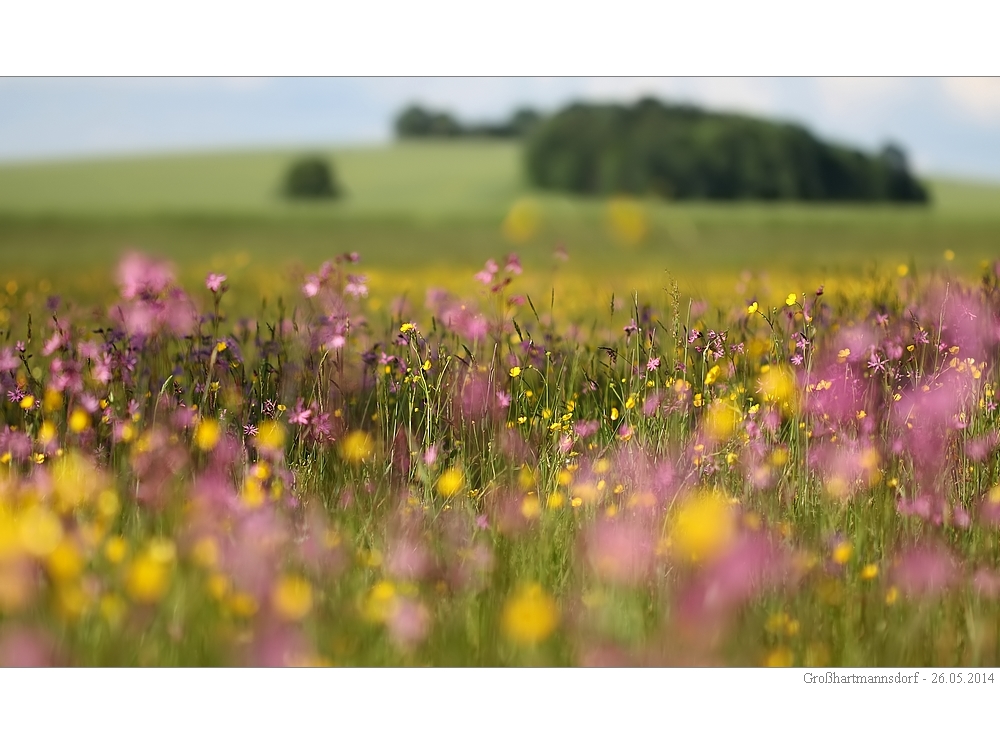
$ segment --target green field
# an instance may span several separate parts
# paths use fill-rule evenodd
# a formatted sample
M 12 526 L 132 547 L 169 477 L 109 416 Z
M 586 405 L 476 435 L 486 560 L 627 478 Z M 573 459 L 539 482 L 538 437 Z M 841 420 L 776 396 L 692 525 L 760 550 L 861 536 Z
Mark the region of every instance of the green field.
M 521 178 L 518 147 L 505 143 L 450 143 L 343 149 L 329 152 L 348 197 L 326 205 L 292 205 L 278 193 L 283 171 L 297 152 L 207 154 L 0 165 L 0 263 L 10 277 L 42 277 L 71 272 L 74 279 L 98 287 L 123 249 L 131 246 L 173 258 L 190 279 L 212 270 L 226 270 L 237 284 L 272 285 L 291 267 L 314 267 L 335 253 L 359 251 L 375 288 L 393 292 L 422 290 L 429 282 L 462 284 L 486 259 L 517 251 L 544 286 L 553 284 L 552 248 L 562 242 L 572 259 L 559 273 L 573 279 L 571 295 L 590 299 L 611 289 L 661 290 L 671 273 L 693 294 L 731 291 L 740 272 L 767 273 L 775 285 L 798 282 L 837 284 L 902 264 L 917 271 L 944 266 L 943 251 L 953 249 L 955 269 L 970 274 L 1000 254 L 1000 186 L 932 179 L 933 207 L 667 204 L 643 203 L 648 231 L 640 243 L 625 247 L 607 232 L 607 202 L 534 194 Z M 517 199 L 531 196 L 539 209 L 540 225 L 530 240 L 513 244 L 500 232 L 503 218 Z

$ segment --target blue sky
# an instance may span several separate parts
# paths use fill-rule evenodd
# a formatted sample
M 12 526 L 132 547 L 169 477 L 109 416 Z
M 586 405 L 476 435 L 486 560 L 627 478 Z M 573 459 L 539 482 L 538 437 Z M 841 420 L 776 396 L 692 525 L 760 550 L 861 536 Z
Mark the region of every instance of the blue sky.
M 414 101 L 448 109 L 469 120 L 502 117 L 521 104 L 550 111 L 574 100 L 629 102 L 643 95 L 801 122 L 821 136 L 871 149 L 890 139 L 903 144 L 918 172 L 973 177 L 1000 182 L 1000 78 L 949 79 L 811 78 L 203 78 L 0 78 L 0 161 L 227 148 L 376 143 L 391 139 L 391 118 L 406 104 Z

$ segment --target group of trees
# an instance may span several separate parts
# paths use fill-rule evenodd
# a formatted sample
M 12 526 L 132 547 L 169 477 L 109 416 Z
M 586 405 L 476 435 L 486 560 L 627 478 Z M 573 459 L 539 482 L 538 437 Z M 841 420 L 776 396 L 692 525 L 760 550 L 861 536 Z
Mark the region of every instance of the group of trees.
M 903 149 L 889 144 L 876 155 L 822 141 L 801 126 L 738 115 L 713 113 L 691 106 L 670 105 L 646 98 L 631 106 L 575 104 L 544 118 L 532 109 L 519 109 L 506 122 L 468 125 L 447 113 L 430 111 L 416 105 L 406 108 L 394 122 L 398 138 L 522 138 L 526 170 L 530 182 L 538 188 L 588 195 L 657 195 L 673 199 L 928 202 L 928 192 L 910 172 Z M 335 198 L 341 193 L 331 165 L 320 157 L 308 157 L 293 164 L 286 176 L 285 194 L 294 198 Z
M 537 124 L 526 141 L 525 162 L 529 178 L 536 187 L 582 194 L 653 194 L 678 199 L 760 199 L 767 200 L 927 202 L 928 192 L 909 172 L 906 156 L 900 147 L 890 145 L 875 155 L 821 141 L 803 127 L 736 115 L 711 113 L 691 106 L 673 106 L 647 98 L 631 106 L 574 104 Z
M 519 109 L 506 121 L 494 123 L 464 124 L 449 113 L 432 111 L 414 104 L 402 111 L 395 121 L 396 136 L 402 139 L 421 138 L 522 138 L 528 135 L 541 120 L 541 116 L 536 111 L 525 108 Z

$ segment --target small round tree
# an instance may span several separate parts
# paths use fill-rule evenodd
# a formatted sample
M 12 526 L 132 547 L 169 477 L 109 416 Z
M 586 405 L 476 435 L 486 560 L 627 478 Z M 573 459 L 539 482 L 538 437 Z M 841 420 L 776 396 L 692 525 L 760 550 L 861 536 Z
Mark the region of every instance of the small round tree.
M 338 197 L 341 191 L 338 185 L 332 168 L 327 161 L 319 157 L 304 157 L 293 163 L 288 171 L 285 182 L 285 194 L 291 198 L 329 199 Z

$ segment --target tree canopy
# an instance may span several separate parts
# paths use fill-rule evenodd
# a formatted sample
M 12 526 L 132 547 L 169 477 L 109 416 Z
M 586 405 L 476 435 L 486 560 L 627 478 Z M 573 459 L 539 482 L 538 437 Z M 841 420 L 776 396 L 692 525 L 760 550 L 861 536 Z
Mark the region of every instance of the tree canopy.
M 327 161 L 320 157 L 309 156 L 300 158 L 291 165 L 286 175 L 284 189 L 285 195 L 290 198 L 303 199 L 328 199 L 338 197 L 341 191 L 331 166 Z
M 692 106 L 670 105 L 646 98 L 632 106 L 573 104 L 534 125 L 526 141 L 525 164 L 530 181 L 540 188 L 595 195 L 619 193 L 642 195 L 652 194 L 677 199 L 756 199 L 771 200 L 928 202 L 926 189 L 910 174 L 905 153 L 898 145 L 887 145 L 878 155 L 824 142 L 801 126 L 730 114 L 711 113 Z
M 480 123 L 462 123 L 450 113 L 429 110 L 417 105 L 412 105 L 401 112 L 395 122 L 396 136 L 402 139 L 423 138 L 521 138 L 527 135 L 541 119 L 540 115 L 533 110 L 526 108 L 518 109 L 507 121 Z

